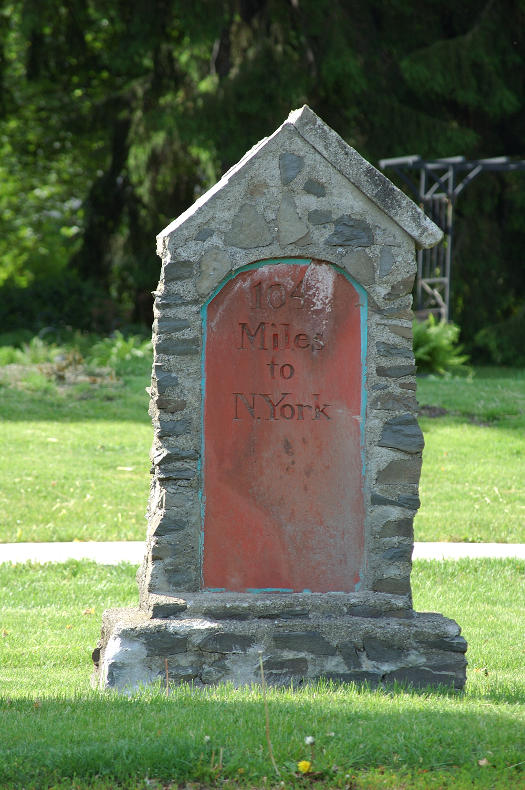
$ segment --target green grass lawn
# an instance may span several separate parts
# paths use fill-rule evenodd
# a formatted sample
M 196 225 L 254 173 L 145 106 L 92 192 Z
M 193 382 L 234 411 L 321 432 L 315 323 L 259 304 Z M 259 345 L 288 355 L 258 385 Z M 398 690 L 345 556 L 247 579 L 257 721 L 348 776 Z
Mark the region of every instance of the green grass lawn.
M 280 777 L 272 769 L 265 740 L 264 705 L 260 690 L 222 687 L 206 691 L 175 687 L 167 698 L 163 687 L 129 697 L 89 690 L 90 653 L 98 637 L 103 608 L 136 603 L 135 567 L 98 566 L 88 562 L 70 562 L 60 565 L 0 565 L 0 788 L 14 787 L 174 787 L 171 782 L 255 787 L 308 786 L 363 788 L 523 788 L 525 777 L 525 679 L 523 671 L 523 563 L 509 559 L 453 562 L 416 562 L 413 575 L 415 608 L 438 611 L 458 620 L 469 643 L 467 688 L 463 694 L 441 691 L 369 691 L 350 686 L 313 686 L 293 691 L 269 691 L 270 732 Z M 311 759 L 310 747 L 303 742 L 308 735 L 315 737 L 313 775 L 298 776 L 297 761 Z
M 0 492 L 0 542 L 91 540 L 142 540 L 145 535 L 145 512 L 149 488 L 149 450 L 153 436 L 145 389 L 149 384 L 151 363 L 149 355 L 122 366 L 121 380 L 99 378 L 93 383 L 83 381 L 66 386 L 57 385 L 33 365 L 14 381 L 0 367 L 0 473 L 3 483 Z M 423 407 L 436 407 L 447 412 L 433 418 L 434 409 L 425 408 L 420 419 L 426 443 L 421 483 L 421 508 L 415 519 L 416 540 L 525 542 L 525 504 L 522 485 L 525 478 L 525 371 L 504 369 L 477 369 L 473 378 L 422 378 L 418 383 L 418 397 Z

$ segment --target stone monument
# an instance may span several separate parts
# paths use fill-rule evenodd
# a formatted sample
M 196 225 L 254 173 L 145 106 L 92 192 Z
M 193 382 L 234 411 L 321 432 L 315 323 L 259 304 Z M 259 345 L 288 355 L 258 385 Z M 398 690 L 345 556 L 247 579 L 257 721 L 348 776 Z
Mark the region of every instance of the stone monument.
M 415 274 L 415 246 L 428 248 L 439 242 L 442 233 L 410 200 L 306 107 L 292 113 L 276 133 L 258 143 L 211 189 L 157 237 L 162 269 L 154 307 L 154 354 L 150 410 L 155 430 L 146 551 L 138 576 L 139 608 L 106 611 L 103 617 L 102 635 L 94 654 L 96 683 L 121 689 L 157 682 L 167 671 L 172 682 L 249 684 L 260 681 L 260 654 L 268 683 L 288 684 L 321 677 L 376 685 L 400 681 L 419 686 L 443 684 L 458 689 L 465 684 L 466 644 L 456 623 L 438 614 L 413 611 L 409 578 L 423 439 L 416 417 L 416 371 L 412 350 L 411 291 Z

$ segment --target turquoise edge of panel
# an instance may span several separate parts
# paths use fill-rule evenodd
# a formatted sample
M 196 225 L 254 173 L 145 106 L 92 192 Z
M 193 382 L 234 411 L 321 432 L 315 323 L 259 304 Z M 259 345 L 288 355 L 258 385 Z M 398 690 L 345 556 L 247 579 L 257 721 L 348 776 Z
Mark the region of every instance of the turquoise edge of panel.
M 207 339 L 207 307 L 229 281 L 235 278 L 239 274 L 273 264 L 309 265 L 313 259 L 289 258 L 282 258 L 264 259 L 246 265 L 229 273 L 212 292 L 201 308 L 202 332 L 201 367 L 201 391 L 203 395 L 201 399 L 201 454 L 198 464 L 198 470 L 202 471 L 199 495 L 201 518 L 201 529 L 199 537 L 199 554 L 201 573 L 201 585 L 203 581 L 202 573 L 204 545 L 204 526 L 206 502 L 202 484 L 203 476 L 205 451 L 204 430 L 204 397 L 206 390 L 205 354 Z M 360 447 L 363 478 L 365 474 L 364 428 L 367 400 L 366 382 L 367 374 L 366 356 L 367 346 L 367 326 L 368 298 L 365 290 L 347 271 L 332 262 L 323 260 L 322 263 L 327 263 L 332 266 L 350 282 L 356 290 L 359 296 L 361 340 L 361 359 L 362 375 L 361 398 Z M 251 593 L 285 592 L 289 593 L 294 591 L 287 589 L 266 588 L 262 589 L 249 588 L 245 591 Z M 226 592 L 224 588 L 209 588 L 208 592 Z M 361 581 L 355 586 L 355 591 L 359 591 Z M 308 589 L 302 592 L 310 592 Z

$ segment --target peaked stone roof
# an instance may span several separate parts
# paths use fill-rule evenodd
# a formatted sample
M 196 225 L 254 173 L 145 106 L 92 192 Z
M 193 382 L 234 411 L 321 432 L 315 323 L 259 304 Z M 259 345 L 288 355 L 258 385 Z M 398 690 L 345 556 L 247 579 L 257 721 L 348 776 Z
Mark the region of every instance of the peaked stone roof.
M 243 169 L 256 157 L 260 155 L 269 142 L 288 130 L 293 129 L 323 157 L 330 165 L 334 167 L 380 209 L 404 230 L 414 241 L 418 247 L 425 248 L 433 247 L 441 240 L 443 233 L 419 208 L 416 204 L 401 191 L 386 177 L 343 140 L 339 135 L 319 118 L 308 106 L 304 104 L 302 108 L 291 112 L 288 118 L 270 137 L 264 138 L 255 145 L 210 189 L 205 193 L 188 209 L 163 230 L 157 238 L 159 243 L 193 216 L 224 188 L 233 179 L 241 174 Z

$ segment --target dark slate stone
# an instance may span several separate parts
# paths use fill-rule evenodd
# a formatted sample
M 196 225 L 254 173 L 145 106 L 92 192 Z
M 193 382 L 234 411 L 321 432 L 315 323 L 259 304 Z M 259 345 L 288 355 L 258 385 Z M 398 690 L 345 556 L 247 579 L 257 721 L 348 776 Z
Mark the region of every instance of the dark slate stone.
M 159 560 L 172 559 L 174 555 L 174 547 L 172 543 L 156 543 L 154 542 L 151 548 L 151 556 L 153 560 Z
M 151 607 L 150 617 L 154 619 L 164 619 L 172 617 L 186 610 L 187 608 L 187 603 L 182 599 L 173 598 L 169 603 L 165 601 L 154 603 Z
M 416 389 L 416 383 L 414 382 L 398 382 L 398 385 L 400 388 L 415 391 Z
M 204 228 L 200 230 L 199 230 L 197 234 L 195 236 L 195 240 L 198 241 L 204 241 L 211 237 L 214 233 L 214 230 L 208 228 Z
M 206 652 L 231 653 L 243 653 L 254 644 L 254 638 L 250 636 L 226 632 L 218 634 L 212 634 L 199 643 L 198 648 Z
M 359 657 L 357 648 L 353 642 L 347 642 L 339 645 L 339 650 L 348 669 L 357 669 L 361 668 L 361 665 Z
M 392 547 L 386 550 L 382 555 L 383 559 L 390 561 L 396 561 L 403 562 L 411 560 L 413 547 L 412 545 L 401 545 L 396 547 Z
M 379 270 L 379 275 L 382 277 L 386 276 L 392 269 L 394 265 L 394 259 L 392 251 L 389 247 L 382 247 L 380 255 Z
M 155 535 L 160 537 L 168 535 L 175 532 L 188 529 L 189 525 L 187 521 L 181 520 L 174 520 L 165 515 L 155 529 Z
M 467 661 L 464 654 L 461 652 L 448 651 L 430 656 L 426 656 L 425 665 L 434 671 L 443 672 L 460 672 L 465 669 L 467 665 Z
M 370 404 L 371 408 L 380 410 L 399 411 L 405 411 L 408 409 L 418 410 L 418 403 L 416 399 L 407 395 L 393 395 L 388 392 L 384 392 L 375 397 Z
M 178 568 L 172 568 L 166 567 L 166 563 L 163 564 L 163 570 L 168 586 L 167 594 L 171 594 L 172 591 L 178 589 L 178 590 L 193 591 L 199 588 L 198 580 L 194 574 L 186 570 L 181 570 Z
M 173 449 L 166 452 L 158 463 L 160 464 L 174 461 L 197 460 L 201 456 L 198 452 L 194 450 Z
M 196 474 L 195 470 L 188 468 L 176 468 L 159 464 L 158 467 L 158 475 L 159 479 L 188 480 L 190 480 L 194 478 Z
M 273 641 L 276 648 L 296 651 L 310 653 L 314 655 L 335 655 L 336 651 L 333 645 L 328 642 L 320 633 L 313 631 L 307 631 L 303 632 L 285 632 L 274 635 Z
M 415 275 L 411 275 L 403 279 L 393 285 L 389 293 L 385 297 L 386 299 L 391 300 L 407 294 L 411 292 L 413 286 L 414 280 Z
M 168 671 L 169 679 L 175 683 L 188 682 L 199 678 L 201 672 L 201 668 L 196 666 L 179 666 L 171 668 L 168 664 Z
M 389 325 L 388 328 L 390 332 L 406 339 L 412 339 L 413 333 L 411 326 L 395 325 Z
M 456 686 L 456 679 L 454 674 L 443 672 L 444 673 L 436 672 L 424 667 L 409 667 L 405 668 L 401 668 L 387 674 L 384 678 L 386 683 L 394 683 L 395 681 L 412 686 L 416 688 L 423 688 L 430 685 L 435 686 L 439 684 L 452 687 Z
M 404 365 L 390 366 L 388 367 L 379 365 L 375 367 L 377 375 L 390 378 L 399 378 L 407 376 L 416 376 L 417 367 L 413 365 Z
M 347 673 L 328 672 L 323 673 L 322 677 L 334 683 L 355 683 L 359 685 L 363 685 L 365 684 L 372 688 L 376 688 L 381 682 L 382 676 L 378 673 L 370 671 L 351 671 Z
M 373 236 L 371 227 L 367 223 L 362 220 L 355 219 L 348 215 L 341 215 L 335 222 L 334 232 L 327 238 L 326 243 L 332 246 L 370 246 L 373 242 Z
M 100 657 L 101 651 L 99 647 L 97 647 L 93 650 L 92 655 L 92 660 L 96 668 L 98 669 L 100 661 Z
M 193 271 L 193 262 L 188 260 L 182 261 L 173 261 L 167 264 L 164 269 L 164 278 L 165 282 L 170 282 L 188 279 L 192 277 Z
M 439 638 L 426 643 L 425 644 L 426 646 L 434 649 L 445 650 L 445 651 L 449 650 L 461 653 L 465 653 L 467 649 L 467 643 L 463 636 L 458 635 L 458 636 L 450 638 Z
M 387 577 L 389 578 L 377 579 L 373 585 L 373 590 L 377 592 L 382 592 L 397 595 L 409 595 L 411 591 L 410 588 L 410 581 L 409 577 Z
M 224 609 L 209 607 L 211 608 L 204 608 L 202 614 L 206 617 L 217 620 L 235 620 L 242 621 L 250 619 L 251 613 L 247 610 L 243 608 L 228 607 L 222 608 Z
M 284 153 L 279 156 L 279 165 L 281 177 L 281 181 L 284 186 L 292 182 L 302 170 L 304 167 L 304 158 L 292 153 Z
M 156 404 L 158 408 L 164 411 L 172 413 L 184 410 L 186 406 L 186 401 L 182 399 L 174 398 L 170 398 L 165 396 L 159 395 L 156 400 Z
M 286 672 L 293 675 L 305 676 L 308 669 L 308 664 L 307 659 L 302 657 L 282 659 L 270 657 L 263 662 L 263 667 L 265 671 L 273 671 Z
M 177 306 L 194 304 L 199 300 L 195 299 L 187 299 L 178 294 L 163 294 L 155 297 L 155 304 L 158 308 L 167 307 L 175 307 Z
M 155 364 L 154 369 L 154 374 L 157 384 L 157 390 L 159 394 L 163 394 L 169 388 L 178 386 L 179 381 L 177 375 L 169 371 L 164 371 L 160 365 Z
M 378 662 L 387 662 L 389 663 L 401 660 L 404 654 L 404 650 L 400 647 L 393 645 L 391 641 L 387 641 L 374 637 L 368 637 L 363 640 L 364 648 L 369 659 Z
M 277 619 L 284 620 L 302 617 L 308 618 L 309 614 L 309 609 L 287 609 L 282 611 L 267 612 L 258 616 L 260 620 L 261 619 Z
M 379 609 L 375 607 L 363 605 L 361 606 L 348 606 L 346 610 L 347 614 L 351 616 L 366 618 L 379 618 L 385 614 L 384 610 Z
M 413 320 L 413 313 L 411 309 L 403 307 L 393 306 L 386 308 L 382 308 L 377 305 L 371 305 L 371 310 L 385 318 L 405 320 Z
M 313 225 L 320 225 L 327 224 L 332 222 L 332 212 L 328 210 L 316 210 L 309 211 L 308 217 L 308 221 Z
M 403 482 L 413 484 L 417 484 L 420 476 L 420 463 L 419 458 L 415 457 L 406 460 L 396 460 L 390 461 L 386 467 L 378 472 L 376 480 L 377 484 L 393 484 Z
M 323 184 L 318 181 L 314 179 L 308 179 L 305 183 L 303 189 L 308 193 L 313 195 L 317 197 L 324 197 L 326 194 L 326 190 Z
M 395 356 L 413 359 L 413 351 L 411 347 L 404 347 L 396 345 L 383 342 L 377 342 L 376 345 L 377 352 L 382 355 L 389 356 Z
M 407 413 L 391 419 L 384 424 L 378 444 L 379 446 L 397 449 L 409 453 L 417 453 L 423 450 L 424 444 L 424 440 L 423 435 L 417 421 L 413 415 Z
M 166 630 L 152 631 L 146 634 L 142 634 L 142 638 L 147 650 L 147 655 L 166 656 L 178 653 L 182 653 L 186 651 L 187 647 L 187 636 L 182 636 L 173 634 Z
M 382 528 L 379 536 L 382 538 L 393 537 L 406 537 L 413 538 L 413 522 L 411 518 L 404 518 L 397 520 L 391 520 L 385 523 Z
M 420 499 L 415 495 L 404 494 L 400 495 L 398 499 L 392 499 L 384 496 L 374 491 L 371 496 L 371 505 L 387 505 L 412 509 L 418 509 L 420 506 Z
M 198 338 L 176 339 L 167 335 L 165 338 L 157 339 L 156 348 L 157 353 L 172 356 L 185 356 L 197 354 L 200 349 L 200 342 Z
M 159 437 L 179 436 L 190 433 L 191 429 L 191 419 L 182 419 L 180 420 L 174 420 L 160 421 L 159 425 L 158 434 Z
M 159 319 L 157 322 L 157 334 L 166 334 L 187 329 L 190 325 L 189 321 L 182 319 Z

